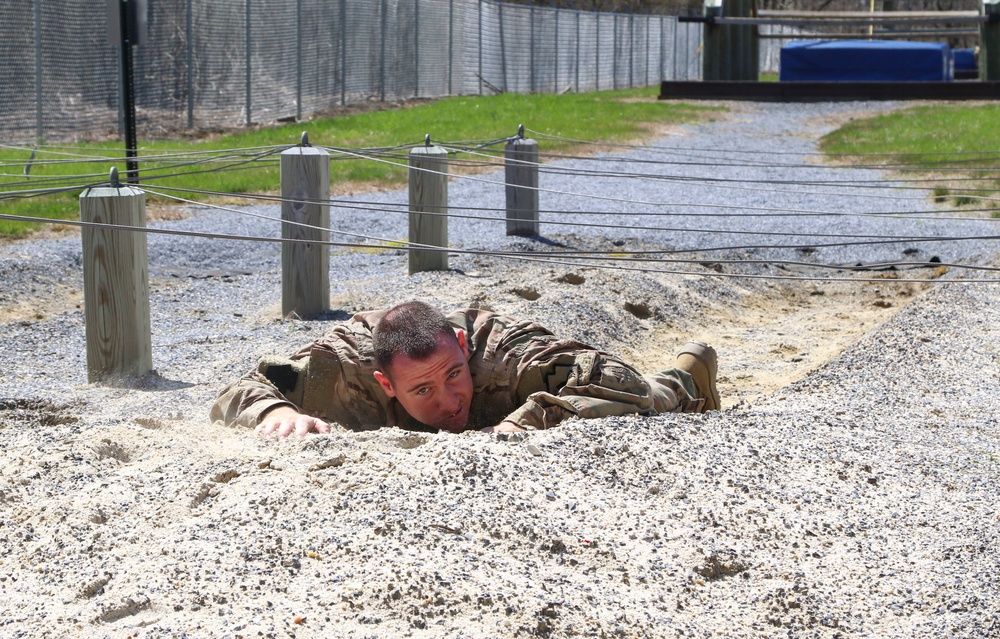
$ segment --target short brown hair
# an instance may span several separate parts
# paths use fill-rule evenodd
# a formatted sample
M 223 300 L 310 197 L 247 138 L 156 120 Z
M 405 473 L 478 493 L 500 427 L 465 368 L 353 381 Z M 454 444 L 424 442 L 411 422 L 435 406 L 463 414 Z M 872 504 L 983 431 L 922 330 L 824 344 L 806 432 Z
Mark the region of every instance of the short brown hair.
M 376 364 L 383 373 L 388 374 L 387 369 L 394 357 L 401 354 L 418 361 L 425 359 L 438 349 L 438 336 L 444 334 L 457 341 L 453 328 L 441 311 L 424 302 L 415 300 L 400 304 L 387 311 L 373 329 L 373 347 Z

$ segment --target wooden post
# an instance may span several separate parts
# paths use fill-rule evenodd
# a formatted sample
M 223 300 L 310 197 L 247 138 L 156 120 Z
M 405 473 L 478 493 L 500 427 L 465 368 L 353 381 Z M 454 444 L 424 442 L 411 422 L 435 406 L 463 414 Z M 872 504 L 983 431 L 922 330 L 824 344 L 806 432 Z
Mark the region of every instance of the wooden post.
M 447 150 L 431 145 L 428 136 L 427 145 L 410 150 L 408 161 L 409 201 L 409 239 L 411 243 L 442 247 L 447 247 L 448 198 L 447 194 L 448 180 Z M 411 248 L 409 252 L 409 274 L 431 270 L 448 270 L 448 255 L 446 251 Z
M 307 242 L 282 242 L 282 314 L 284 318 L 294 313 L 302 318 L 312 317 L 330 309 L 329 288 L 329 228 L 330 224 L 329 201 L 330 186 L 329 155 L 326 151 L 309 146 L 307 137 L 303 132 L 303 142 L 301 146 L 282 151 L 280 159 L 280 174 L 282 202 L 282 239 L 305 240 Z
M 981 39 L 978 64 L 980 71 L 980 80 L 985 81 L 1000 81 L 1000 2 L 993 1 L 989 2 L 983 1 L 983 12 L 989 21 L 981 23 L 980 30 Z
M 759 81 L 759 41 L 756 25 L 721 25 L 705 23 L 703 49 L 703 81 Z M 755 0 L 705 0 L 705 15 L 719 17 L 753 17 Z
M 152 370 L 147 242 L 145 232 L 86 226 L 82 230 L 86 349 L 89 382 L 142 376 Z M 112 186 L 87 188 L 80 196 L 80 214 L 82 222 L 145 228 L 145 195 L 139 188 L 119 185 L 117 171 L 112 169 Z
M 704 24 L 702 51 L 703 66 L 702 79 L 706 81 L 715 81 L 721 79 L 722 73 L 721 69 L 723 40 L 721 26 L 709 21 Z M 704 14 L 706 18 L 713 18 L 720 17 L 722 12 L 721 4 L 723 0 L 704 0 Z
M 520 126 L 518 138 L 508 142 L 505 147 L 506 201 L 506 235 L 539 236 L 539 225 L 538 160 L 539 156 L 538 143 L 532 139 L 523 139 L 523 126 Z

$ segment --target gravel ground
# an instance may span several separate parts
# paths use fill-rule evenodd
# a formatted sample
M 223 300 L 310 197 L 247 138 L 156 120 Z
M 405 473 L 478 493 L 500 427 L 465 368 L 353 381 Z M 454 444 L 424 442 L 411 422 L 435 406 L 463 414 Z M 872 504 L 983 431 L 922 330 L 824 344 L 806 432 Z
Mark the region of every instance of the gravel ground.
M 996 242 L 944 241 L 797 250 L 741 248 L 776 241 L 769 233 L 857 234 L 876 237 L 988 235 L 996 222 L 869 217 L 710 217 L 711 207 L 692 217 L 655 217 L 655 225 L 714 232 L 637 229 L 611 214 L 638 208 L 608 198 L 874 213 L 925 210 L 926 193 L 869 189 L 776 185 L 775 181 L 877 180 L 878 171 L 791 167 L 815 150 L 816 138 L 847 118 L 900 104 L 742 104 L 717 121 L 677 128 L 655 146 L 673 147 L 683 166 L 607 161 L 601 169 L 759 181 L 780 191 L 718 189 L 699 183 L 542 175 L 542 187 L 592 196 L 542 195 L 542 207 L 606 212 L 568 219 L 621 227 L 558 226 L 543 215 L 543 239 L 506 239 L 501 222 L 452 220 L 448 236 L 453 246 L 474 249 L 606 248 L 610 239 L 625 252 L 647 248 L 698 249 L 705 264 L 682 267 L 712 277 L 615 271 L 454 255 L 450 272 L 407 276 L 402 252 L 335 251 L 331 258 L 332 312 L 313 321 L 281 320 L 278 246 L 149 236 L 155 376 L 113 386 L 86 384 L 79 237 L 0 245 L 0 335 L 8 346 L 0 377 L 0 636 L 7 637 L 508 637 L 984 637 L 1000 635 L 997 546 L 1000 388 L 997 286 L 956 282 L 920 287 L 886 273 L 884 283 L 785 283 L 719 277 L 739 267 L 709 263 L 725 256 L 851 264 L 901 258 L 996 265 Z M 725 410 L 709 414 L 577 421 L 527 437 L 421 435 L 389 430 L 321 436 L 279 443 L 208 423 L 206 414 L 216 391 L 267 353 L 292 351 L 355 310 L 379 307 L 416 296 L 450 307 L 475 303 L 542 321 L 556 331 L 619 351 L 650 368 L 666 365 L 681 336 L 705 337 L 720 345 Z M 271 235 L 269 221 L 192 207 L 190 217 L 163 227 L 241 234 Z M 406 216 L 334 209 L 334 226 L 343 231 L 402 240 Z M 454 180 L 449 188 L 453 206 L 501 207 L 502 187 L 482 181 Z M 755 366 L 777 380 L 753 397 L 740 394 Z M 405 192 L 355 196 L 368 202 L 405 202 Z M 968 277 L 955 269 L 919 269 L 902 275 Z M 665 150 L 628 152 L 630 160 L 665 159 Z M 805 273 L 764 265 L 751 268 L 757 274 Z M 594 161 L 578 159 L 557 166 L 594 169 Z M 274 219 L 274 206 L 248 209 Z

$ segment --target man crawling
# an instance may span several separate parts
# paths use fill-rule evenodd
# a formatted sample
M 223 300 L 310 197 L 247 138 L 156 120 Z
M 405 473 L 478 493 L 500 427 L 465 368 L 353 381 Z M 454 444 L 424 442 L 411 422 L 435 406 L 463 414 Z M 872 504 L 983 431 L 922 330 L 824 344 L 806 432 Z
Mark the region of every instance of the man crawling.
M 462 309 L 446 314 L 423 302 L 410 300 L 387 311 L 362 312 L 288 358 L 268 357 L 240 380 L 222 390 L 211 412 L 212 420 L 255 428 L 258 435 L 303 436 L 310 432 L 328 433 L 332 422 L 353 430 L 370 430 L 389 425 L 415 431 L 461 431 L 507 432 L 551 428 L 568 417 L 593 418 L 630 414 L 653 415 L 670 412 L 702 412 L 721 408 L 716 384 L 717 362 L 715 350 L 696 340 L 683 346 L 673 368 L 646 377 L 617 357 L 577 341 L 560 339 L 537 323 L 515 319 L 480 309 Z

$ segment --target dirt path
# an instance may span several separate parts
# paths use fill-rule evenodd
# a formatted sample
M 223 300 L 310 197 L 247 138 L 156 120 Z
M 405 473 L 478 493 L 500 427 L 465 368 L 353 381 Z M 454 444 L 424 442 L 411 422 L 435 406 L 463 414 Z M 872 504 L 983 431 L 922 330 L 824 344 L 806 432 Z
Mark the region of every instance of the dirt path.
M 863 336 L 881 326 L 927 290 L 930 285 L 894 282 L 892 276 L 877 282 L 800 282 L 772 283 L 746 291 L 736 298 L 717 299 L 701 308 L 679 327 L 666 323 L 655 326 L 641 345 L 629 345 L 629 340 L 621 340 L 621 352 L 642 370 L 659 370 L 670 366 L 679 345 L 692 338 L 711 343 L 720 354 L 719 388 L 725 409 L 741 403 L 750 403 L 808 375 L 839 355 Z
M 773 296 L 748 296 L 735 307 L 720 308 L 716 317 L 718 329 L 707 338 L 720 352 L 732 355 L 719 375 L 724 408 L 742 402 L 752 402 L 806 376 L 837 356 L 846 348 L 887 321 L 919 295 L 914 285 L 887 281 L 876 283 L 837 283 L 818 285 L 807 283 L 777 287 Z

